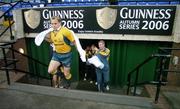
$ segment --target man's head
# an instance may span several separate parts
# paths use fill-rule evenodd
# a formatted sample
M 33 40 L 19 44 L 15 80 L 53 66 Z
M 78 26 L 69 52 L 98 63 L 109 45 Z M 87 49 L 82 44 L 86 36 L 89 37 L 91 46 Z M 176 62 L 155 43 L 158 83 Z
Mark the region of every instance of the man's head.
M 58 16 L 53 16 L 55 17 L 51 17 L 51 27 L 55 30 L 57 30 L 60 26 L 61 28 L 61 18 Z
M 105 42 L 102 40 L 101 39 L 98 43 L 99 48 L 100 50 L 104 50 L 105 48 Z

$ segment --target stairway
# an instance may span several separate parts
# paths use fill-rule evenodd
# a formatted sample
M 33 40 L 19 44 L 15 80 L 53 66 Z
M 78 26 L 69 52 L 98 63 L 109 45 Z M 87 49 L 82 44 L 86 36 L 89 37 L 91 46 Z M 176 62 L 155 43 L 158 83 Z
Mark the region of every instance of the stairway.
M 2 42 L 6 41 L 10 41 L 10 34 L 9 29 L 1 36 L 0 37 L 0 41 L 1 43 L 0 44 L 2 44 Z M 0 35 L 3 31 L 4 33 L 4 30 L 7 28 L 5 27 L 4 27 L 1 23 L 0 26 Z M 2 49 L 0 49 L 0 58 L 4 57 L 3 56 Z M 6 52 L 8 52 L 7 50 Z
M 95 92 L 86 91 L 69 89 L 63 89 L 55 88 L 44 86 L 33 85 L 27 84 L 18 83 L 14 83 L 9 86 L 9 87 L 2 89 L 0 89 L 0 105 L 2 109 L 17 109 L 15 108 L 22 109 L 73 109 L 154 109 L 153 105 L 152 104 L 152 99 L 143 97 L 138 97 L 122 95 L 111 94 Z

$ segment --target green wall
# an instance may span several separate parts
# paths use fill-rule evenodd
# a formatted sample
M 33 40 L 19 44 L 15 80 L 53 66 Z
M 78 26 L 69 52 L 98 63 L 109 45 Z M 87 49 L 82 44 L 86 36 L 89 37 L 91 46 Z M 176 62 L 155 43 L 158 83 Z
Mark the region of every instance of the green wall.
M 27 54 L 33 58 L 47 65 L 48 65 L 50 59 L 49 56 L 50 52 L 48 51 L 50 50 L 49 46 L 46 42 L 42 42 L 44 43 L 40 46 L 39 47 L 35 45 L 34 40 L 34 38 L 26 38 Z M 47 72 L 48 67 L 46 66 L 45 66 L 38 64 L 37 65 L 38 71 L 36 72 L 35 69 L 35 65 L 36 63 L 33 61 L 29 59 L 29 68 L 30 72 L 35 74 L 36 73 L 39 73 L 41 76 L 49 78 L 49 74 Z
M 171 47 L 172 45 L 171 43 L 163 42 L 156 42 L 136 41 L 122 41 L 110 40 L 106 40 L 106 44 L 109 49 L 111 50 L 110 59 L 110 81 L 111 85 L 118 86 L 123 86 L 127 84 L 127 75 L 130 71 L 147 58 L 152 54 L 158 52 L 158 47 Z M 39 47 L 35 46 L 34 41 L 34 39 L 28 38 L 26 41 L 28 54 L 42 62 L 48 65 L 50 58 L 50 51 L 49 46 L 50 45 L 45 42 Z M 155 75 L 154 71 L 155 71 L 156 64 L 156 60 L 155 59 L 144 65 L 140 70 L 139 81 L 152 80 L 154 79 Z M 77 52 L 74 47 L 73 50 L 73 59 L 71 71 L 73 75 L 73 80 L 78 82 L 79 78 L 79 57 Z M 44 76 L 48 77 L 47 68 L 41 67 L 43 66 L 38 66 L 39 71 L 42 76 Z M 34 62 L 33 64 L 30 60 L 29 63 L 29 67 L 32 72 L 34 71 Z
M 170 43 L 156 42 L 130 41 L 106 41 L 106 43 L 107 47 L 111 50 L 110 59 L 110 69 L 111 67 L 110 76 L 110 81 L 112 85 L 117 86 L 123 86 L 127 84 L 127 76 L 129 72 L 146 59 L 154 53 L 157 53 L 158 51 L 158 47 L 170 47 L 173 45 Z M 153 59 L 148 63 L 143 66 L 140 70 L 139 79 L 138 81 L 141 82 L 143 81 L 154 80 L 155 75 L 156 59 Z

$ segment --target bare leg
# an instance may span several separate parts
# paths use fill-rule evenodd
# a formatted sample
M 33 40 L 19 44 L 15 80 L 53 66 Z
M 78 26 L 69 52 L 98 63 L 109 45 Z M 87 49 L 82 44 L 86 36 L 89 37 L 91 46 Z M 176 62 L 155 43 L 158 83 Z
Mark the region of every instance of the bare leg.
M 59 65 L 60 67 L 60 63 L 57 61 L 51 60 L 48 68 L 48 73 L 53 74 L 58 68 Z
M 58 66 L 61 64 L 57 61 L 51 60 L 48 68 L 48 72 L 49 74 L 53 74 L 53 87 L 55 87 L 55 88 L 59 85 L 57 84 L 58 82 L 57 75 L 55 73 L 57 72 Z
M 66 79 L 70 79 L 71 77 L 70 71 L 70 67 L 64 67 L 64 74 Z
M 58 78 L 56 74 L 54 74 L 53 77 L 53 87 L 58 88 L 59 86 L 58 82 Z

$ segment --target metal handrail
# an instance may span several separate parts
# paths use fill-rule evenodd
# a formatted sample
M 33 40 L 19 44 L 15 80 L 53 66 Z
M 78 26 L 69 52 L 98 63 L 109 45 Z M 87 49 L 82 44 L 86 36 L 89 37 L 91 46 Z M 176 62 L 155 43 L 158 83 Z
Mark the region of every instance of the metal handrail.
M 136 66 L 133 70 L 128 73 L 128 80 L 127 78 L 128 82 L 127 95 L 129 94 L 130 87 L 134 86 L 133 96 L 134 95 L 135 97 L 136 93 L 136 89 L 137 85 L 148 84 L 152 84 L 149 80 L 149 82 L 148 82 L 136 83 L 138 82 L 139 68 L 143 66 L 143 65 L 147 63 L 151 60 L 157 57 L 158 58 L 160 58 L 160 68 L 159 72 L 160 72 L 158 75 L 158 81 L 154 82 L 153 85 L 156 85 L 157 87 L 157 89 L 155 99 L 155 103 L 159 102 L 158 101 L 160 90 L 161 85 L 165 85 L 165 83 L 161 81 L 161 76 L 163 72 L 163 65 L 164 65 L 163 61 L 165 58 L 169 58 L 172 56 L 169 54 L 164 54 L 166 55 L 162 54 L 154 54 L 152 55 L 143 61 L 143 62 Z M 131 85 L 131 75 L 135 72 L 136 74 L 134 85 Z
M 39 82 L 39 77 L 42 78 L 46 79 L 50 79 L 51 81 L 51 87 L 52 85 L 52 78 L 50 74 L 50 78 L 42 76 L 38 74 L 37 69 L 34 70 L 36 70 L 36 74 L 34 74 L 28 71 L 21 70 L 16 68 L 12 68 L 8 67 L 10 65 L 14 63 L 18 62 L 18 60 L 14 59 L 16 57 L 13 57 L 13 59 L 11 59 L 12 63 L 7 63 L 8 59 L 9 60 L 6 56 L 5 51 L 5 49 L 9 49 L 10 50 L 14 53 L 15 52 L 29 59 L 34 61 L 34 62 L 44 66 L 44 67 L 48 67 L 48 65 L 43 63 L 36 59 L 35 59 L 32 57 L 22 53 L 17 50 L 14 49 L 10 46 L 8 46 L 15 43 L 10 43 L 6 42 L 5 44 L 0 46 L 1 50 L 2 49 L 4 57 L 5 66 L 1 67 L 0 70 L 4 70 L 6 71 L 6 75 L 8 83 L 10 86 L 10 82 L 9 71 L 11 70 L 24 73 L 31 74 L 37 76 L 37 85 Z M 3 43 L 2 41 L 1 43 Z M 37 64 L 36 65 L 37 67 Z
M 164 53 L 169 53 L 169 51 L 174 50 L 180 50 L 180 48 L 172 48 L 160 47 L 159 50 Z
M 14 49 L 8 46 L 0 46 L 0 48 L 2 48 L 12 50 L 12 51 L 17 53 L 27 58 L 37 62 L 38 63 L 44 66 L 48 67 L 48 65 L 43 63 L 36 59 L 35 59 L 32 57 L 28 55 L 22 53 L 17 50 Z
M 12 4 L 8 2 L 2 2 L 1 0 L 0 5 L 1 6 L 2 5 L 6 5 L 7 4 L 12 6 Z
M 0 70 L 9 70 L 16 71 L 24 73 L 34 75 L 32 76 L 37 76 L 36 74 L 32 73 L 29 72 L 24 70 L 11 68 L 7 67 L 1 67 Z M 39 75 L 38 75 L 40 78 L 49 79 L 50 79 L 50 78 Z
M 149 57 L 140 64 L 133 69 L 133 70 L 128 73 L 128 77 L 135 71 L 146 63 L 150 61 L 148 60 L 150 60 L 155 57 L 153 55 Z
M 131 84 L 131 75 L 136 71 L 137 71 L 136 74 L 136 80 L 138 76 L 137 76 L 139 72 L 136 70 L 139 70 L 140 67 L 144 65 L 144 64 L 148 62 L 154 58 L 153 54 L 152 56 L 151 56 L 146 59 L 140 64 L 136 66 L 133 70 L 128 73 L 128 79 L 127 77 L 128 84 L 127 82 L 128 87 L 127 90 L 127 94 L 128 96 Z M 136 82 L 138 81 L 135 81 L 135 85 L 137 85 Z M 134 90 L 135 92 L 136 90 L 136 86 Z
M 158 54 L 154 54 L 152 55 L 146 59 L 140 64 L 136 66 L 133 70 L 128 73 L 128 75 L 130 75 L 139 68 L 148 62 L 152 59 L 156 57 L 170 57 L 171 55 Z
M 9 26 L 0 34 L 0 38 L 8 29 L 12 28 L 10 27 L 14 24 L 14 20 L 13 22 L 9 24 Z M 11 31 L 11 30 L 10 29 L 10 31 Z
M 13 44 L 16 43 L 16 39 L 15 41 L 14 38 L 12 34 L 12 31 L 11 26 L 12 26 L 14 22 L 10 22 L 10 18 L 9 18 L 10 16 L 8 16 L 9 24 L 7 28 L 0 34 L 0 38 L 9 28 L 10 32 L 10 36 L 11 40 L 9 41 L 2 41 L 1 39 L 0 43 L 3 43 L 1 44 L 0 44 L 0 48 L 2 49 L 4 57 L 3 58 L 5 65 L 5 66 L 0 68 L 0 70 L 4 70 L 6 71 L 6 75 L 9 86 L 10 84 L 9 70 L 14 70 L 15 72 L 20 71 L 18 72 L 29 73 L 31 72 L 24 71 L 16 68 L 16 62 L 18 62 L 18 60 L 15 60 L 15 56 L 14 54 L 15 52 L 22 55 L 23 56 L 24 56 L 29 59 L 35 61 L 35 62 L 44 66 L 46 67 L 49 66 L 45 64 L 36 59 L 35 59 L 30 56 L 23 54 L 18 51 L 14 49 L 13 48 Z M 8 4 L 12 6 L 5 12 L 0 16 L 0 19 L 6 15 L 7 14 L 9 15 L 10 11 L 17 5 L 20 3 L 29 3 L 32 7 L 32 4 L 28 1 L 29 2 L 25 2 L 21 0 L 21 1 L 16 2 L 13 6 L 12 3 L 5 3 L 3 4 Z M 9 59 L 7 59 L 5 51 L 5 49 L 8 49 L 12 51 L 12 58 L 14 59 L 10 60 L 13 62 L 9 63 L 8 64 Z M 42 77 L 38 74 L 37 69 L 35 69 L 36 71 L 36 76 L 38 76 L 37 84 L 38 82 L 39 84 L 39 77 Z M 14 68 L 9 68 L 8 66 L 13 64 L 14 66 Z M 52 86 L 52 82 L 51 80 L 51 84 Z M 52 78 L 51 75 L 50 78 Z M 2 3 L 1 1 L 0 3 Z M 44 76 L 43 78 L 45 78 Z M 37 64 L 36 65 L 37 67 Z
M 8 18 L 9 24 L 7 28 L 0 34 L 0 38 L 9 28 L 10 30 L 10 31 L 11 37 L 10 35 L 11 39 L 15 39 L 14 38 L 12 34 L 12 28 L 10 27 L 14 24 L 14 20 L 12 23 L 10 20 L 10 11 L 12 11 L 15 6 L 21 3 L 27 3 L 31 5 L 32 8 L 32 4 L 28 1 L 29 2 L 25 2 L 22 0 L 19 1 L 15 2 L 16 3 L 12 5 L 12 3 L 0 2 L 1 3 L 5 4 L 9 4 L 11 7 L 3 13 L 0 17 L 0 19 L 6 15 L 7 14 L 8 14 Z

